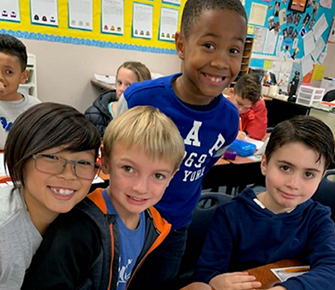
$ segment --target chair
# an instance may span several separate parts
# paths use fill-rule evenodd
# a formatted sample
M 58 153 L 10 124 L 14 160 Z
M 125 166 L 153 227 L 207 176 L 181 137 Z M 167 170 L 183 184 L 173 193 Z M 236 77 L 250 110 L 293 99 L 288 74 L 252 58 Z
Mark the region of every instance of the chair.
M 324 95 L 322 100 L 324 101 L 331 102 L 334 100 L 335 100 L 335 90 L 330 90 Z
M 330 207 L 332 212 L 331 217 L 334 222 L 335 222 L 335 169 L 329 169 L 331 170 L 327 170 L 325 175 L 321 181 L 317 190 L 313 196 L 312 199 L 319 202 L 324 205 Z
M 205 239 L 209 225 L 214 215 L 217 208 L 222 205 L 232 200 L 232 196 L 223 193 L 215 192 L 203 191 L 196 207 L 193 213 L 193 218 L 188 230 L 188 234 L 187 238 L 186 249 L 182 261 L 180 270 L 178 276 L 177 283 L 179 289 L 185 286 L 191 282 L 191 278 L 195 267 L 201 252 Z

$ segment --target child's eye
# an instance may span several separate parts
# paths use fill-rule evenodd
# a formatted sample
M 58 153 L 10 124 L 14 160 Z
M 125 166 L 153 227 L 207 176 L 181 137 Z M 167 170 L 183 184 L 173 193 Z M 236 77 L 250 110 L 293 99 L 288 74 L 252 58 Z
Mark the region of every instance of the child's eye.
M 290 169 L 290 167 L 286 165 L 282 165 L 281 167 L 280 165 L 281 170 L 285 171 L 289 171 Z
M 6 70 L 5 73 L 8 74 L 12 74 L 14 72 L 10 70 Z
M 230 52 L 234 54 L 239 54 L 240 52 L 240 50 L 235 48 L 231 49 L 230 48 Z
M 117 85 L 122 85 L 122 82 L 121 81 L 117 81 Z
M 133 172 L 133 168 L 130 166 L 124 166 L 121 168 L 125 171 L 130 173 Z
M 165 176 L 163 174 L 157 173 L 153 175 L 155 176 L 154 177 L 159 180 L 161 180 L 165 178 Z
M 210 43 L 205 43 L 204 46 L 209 49 L 213 50 L 214 49 L 214 45 Z
M 305 175 L 307 178 L 313 178 L 315 175 L 311 172 L 306 172 Z

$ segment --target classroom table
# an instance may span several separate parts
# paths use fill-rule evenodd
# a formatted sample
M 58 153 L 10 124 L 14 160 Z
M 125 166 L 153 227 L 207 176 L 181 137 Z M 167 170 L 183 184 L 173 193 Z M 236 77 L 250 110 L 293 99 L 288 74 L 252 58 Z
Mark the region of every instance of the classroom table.
M 106 83 L 98 80 L 94 78 L 92 78 L 91 81 L 92 85 L 93 85 L 97 88 L 103 92 L 109 91 L 111 90 L 115 90 L 115 85 Z
M 255 276 L 257 281 L 261 282 L 262 283 L 262 287 L 257 289 L 267 289 L 274 286 L 279 280 L 272 272 L 271 269 L 280 268 L 284 267 L 299 266 L 303 265 L 300 260 L 294 259 L 286 259 L 284 260 L 278 261 L 273 263 L 262 266 L 247 270 L 248 273 Z M 204 285 L 203 283 L 193 283 L 189 285 L 182 288 L 181 290 L 209 290 L 214 289 L 208 285 Z

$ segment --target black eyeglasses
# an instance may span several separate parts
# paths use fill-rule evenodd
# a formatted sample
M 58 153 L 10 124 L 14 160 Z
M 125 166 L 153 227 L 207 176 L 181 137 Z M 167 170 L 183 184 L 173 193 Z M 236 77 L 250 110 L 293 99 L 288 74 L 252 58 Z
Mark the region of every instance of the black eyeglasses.
M 61 174 L 65 170 L 67 163 L 73 164 L 73 170 L 76 176 L 80 178 L 87 179 L 93 179 L 97 173 L 102 167 L 96 163 L 83 160 L 77 161 L 69 160 L 65 158 L 52 154 L 46 154 L 38 153 L 40 154 L 35 154 L 31 156 L 35 161 L 35 168 L 39 171 L 45 173 L 56 174 Z

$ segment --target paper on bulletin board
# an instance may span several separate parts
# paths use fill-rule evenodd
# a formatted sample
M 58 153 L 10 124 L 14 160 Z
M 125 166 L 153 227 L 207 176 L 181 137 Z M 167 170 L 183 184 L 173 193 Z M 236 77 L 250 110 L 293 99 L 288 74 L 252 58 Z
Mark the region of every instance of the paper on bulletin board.
M 257 25 L 264 26 L 264 25 L 266 18 L 268 6 L 266 5 L 261 4 L 257 3 L 252 3 L 251 6 L 250 14 L 249 19 L 249 24 L 253 24 Z
M 312 56 L 315 62 L 316 62 L 321 53 L 324 49 L 325 47 L 325 43 L 322 37 L 318 39 L 315 45 L 315 47 L 311 54 L 312 54 Z
M 19 0 L 1 0 L 0 3 L 0 20 L 11 21 L 16 22 L 20 22 L 20 13 Z
M 267 33 L 265 43 L 263 50 L 264 53 L 272 54 L 274 53 L 275 45 L 277 40 L 277 36 L 275 32 L 275 30 L 268 30 Z
M 335 16 L 332 21 L 332 25 L 329 33 L 328 39 L 328 43 L 335 43 Z
M 93 4 L 92 0 L 68 0 L 69 22 L 69 27 L 72 28 L 79 29 L 88 30 L 92 31 L 93 25 L 92 21 L 93 19 Z
M 320 0 L 320 4 L 321 6 L 326 8 L 331 9 L 332 5 L 332 0 Z
M 312 59 L 310 55 L 307 55 L 301 59 L 302 75 L 303 76 L 307 75 L 309 72 L 313 70 L 313 63 Z
M 179 10 L 168 8 L 163 7 L 161 8 L 160 21 L 160 26 L 159 35 L 158 39 L 161 40 L 170 41 L 174 42 L 175 37 L 175 33 L 178 29 Z
M 279 24 L 280 26 L 286 23 L 286 9 L 281 9 L 279 12 Z
M 327 19 L 326 18 L 324 14 L 325 13 L 323 13 L 314 26 L 313 29 L 314 36 L 317 41 L 320 37 L 321 37 L 323 33 L 328 27 Z
M 167 4 L 171 4 L 180 6 L 181 2 L 181 0 L 163 0 L 162 3 Z
M 327 55 L 327 53 L 326 52 L 322 52 L 320 55 L 319 59 L 319 63 L 322 64 L 323 64 L 325 59 Z
M 30 9 L 31 17 L 31 23 L 36 24 L 46 25 L 53 26 L 58 26 L 58 1 L 56 0 L 30 0 L 30 4 L 31 10 Z
M 263 52 L 263 48 L 265 40 L 266 32 L 268 30 L 264 27 L 254 27 L 254 39 L 253 48 L 253 52 Z
M 270 60 L 264 60 L 264 69 L 270 69 L 271 67 L 272 61 Z
M 311 53 L 315 48 L 315 45 L 313 35 L 313 31 L 309 31 L 308 33 L 304 35 L 303 39 L 304 49 L 304 54 L 307 55 Z
M 132 37 L 138 38 L 151 39 L 153 34 L 152 30 L 153 16 L 153 5 L 146 4 L 140 3 L 133 3 L 133 18 Z
M 322 81 L 322 80 L 324 76 L 325 69 L 326 67 L 322 65 L 315 65 L 314 68 L 312 78 L 312 80 L 318 81 Z
M 105 33 L 115 34 L 119 35 L 123 35 L 124 31 L 124 4 L 123 0 L 102 0 L 101 15 L 101 31 Z

